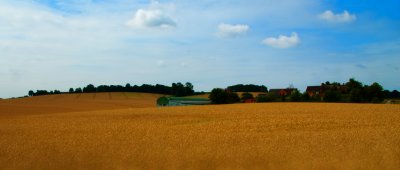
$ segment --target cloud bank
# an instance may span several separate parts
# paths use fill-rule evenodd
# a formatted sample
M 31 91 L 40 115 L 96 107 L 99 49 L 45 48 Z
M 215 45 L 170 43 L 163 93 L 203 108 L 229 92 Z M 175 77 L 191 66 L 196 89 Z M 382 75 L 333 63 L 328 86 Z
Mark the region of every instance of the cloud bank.
M 270 46 L 275 48 L 279 48 L 283 49 L 292 47 L 298 45 L 300 42 L 300 38 L 299 38 L 297 33 L 293 32 L 291 35 L 291 36 L 280 35 L 278 38 L 271 37 L 267 38 L 262 41 L 262 44 Z
M 351 14 L 347 11 L 346 10 L 342 13 L 336 14 L 331 11 L 331 10 L 327 10 L 323 13 L 318 15 L 318 19 L 319 18 L 322 20 L 329 21 L 327 22 L 342 23 L 349 23 L 355 21 L 357 19 L 356 15 L 352 14 Z
M 238 24 L 234 25 L 222 23 L 218 25 L 218 31 L 217 36 L 220 37 L 227 38 L 241 36 L 245 34 L 246 34 L 249 29 L 249 26 L 247 25 Z

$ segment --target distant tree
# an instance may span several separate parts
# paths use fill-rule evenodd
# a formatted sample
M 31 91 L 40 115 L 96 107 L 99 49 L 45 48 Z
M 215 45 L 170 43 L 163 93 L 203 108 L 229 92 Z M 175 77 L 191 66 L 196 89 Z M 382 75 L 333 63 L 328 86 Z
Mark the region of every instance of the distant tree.
M 69 91 L 69 93 L 74 93 L 74 89 L 72 88 L 70 88 Z
M 396 99 L 400 98 L 400 92 L 396 90 L 393 90 L 393 91 L 389 93 L 389 94 L 388 96 L 387 94 L 388 98 Z
M 243 101 L 250 99 L 254 99 L 254 98 L 253 94 L 252 94 L 248 92 L 244 92 L 243 94 L 242 92 L 241 99 Z
M 132 86 L 129 84 L 131 83 L 127 83 L 125 86 L 125 91 L 127 92 L 131 91 Z
M 337 102 L 341 100 L 340 92 L 336 90 L 329 90 L 325 92 L 323 99 L 326 102 Z
M 350 102 L 357 102 L 355 103 L 363 102 L 363 100 L 362 89 L 354 88 L 355 89 L 351 89 L 350 92 Z
M 46 90 L 37 90 L 36 93 L 32 94 L 35 96 L 38 96 L 51 94 L 51 92 L 49 92 Z
M 75 93 L 82 93 L 82 91 L 83 93 L 82 88 L 76 88 L 75 91 Z
M 366 93 L 367 97 L 366 97 L 369 102 L 378 103 L 383 101 L 385 96 L 384 97 L 383 87 L 378 83 L 375 82 L 368 87 L 367 86 L 367 91 Z
M 94 85 L 90 84 L 88 85 L 87 86 L 83 88 L 83 92 L 85 93 L 89 93 L 96 92 L 96 89 Z
M 214 88 L 211 92 L 209 96 L 209 99 L 213 102 L 211 103 L 218 104 L 226 104 L 240 102 L 240 99 L 237 93 L 230 92 L 226 90 L 218 88 Z
M 304 92 L 301 97 L 302 99 L 300 100 L 305 101 L 310 101 L 311 99 L 310 94 L 309 96 L 308 92 Z
M 361 82 L 357 81 L 353 78 L 352 78 L 344 85 L 347 87 L 349 94 L 349 98 L 350 102 L 362 102 L 364 101 L 363 88 L 363 84 Z
M 29 96 L 34 96 L 35 92 L 34 94 L 33 90 L 30 90 L 28 93 Z
M 182 83 L 178 82 L 180 83 L 173 83 L 172 86 L 172 93 L 174 96 L 178 96 L 179 97 L 184 96 L 186 95 L 186 91 L 185 87 Z
M 61 94 L 61 91 L 57 90 L 55 90 L 54 89 L 53 94 Z
M 179 96 L 177 97 L 193 95 L 194 93 L 194 89 L 193 91 L 194 86 L 189 82 L 187 82 L 184 86 L 182 83 L 178 82 L 179 83 L 173 83 L 172 86 L 171 90 L 167 89 L 164 87 L 163 89 L 166 91 L 171 91 L 174 96 Z
M 209 96 L 209 100 L 210 99 L 212 103 L 217 104 L 223 104 L 227 103 L 228 95 L 228 93 L 224 90 L 220 88 L 214 88 L 211 92 Z
M 270 102 L 269 98 L 268 98 L 267 94 L 258 94 L 256 97 L 256 102 L 260 102 L 258 103 L 265 102 Z
M 232 103 L 236 103 L 240 102 L 240 98 L 238 94 L 233 92 L 227 92 L 228 94 L 228 98 L 227 102 L 228 104 Z
M 289 97 L 290 101 L 294 102 L 298 102 L 302 100 L 302 94 L 296 89 L 294 90 L 293 91 L 290 95 Z
M 99 85 L 96 89 L 97 92 L 111 92 L 110 86 L 106 85 Z
M 194 86 L 189 82 L 188 81 L 185 85 L 185 92 L 186 94 L 184 95 L 190 96 L 188 95 L 193 95 L 195 91 L 194 90 Z
M 353 78 L 352 78 L 345 84 L 349 89 L 350 91 L 354 89 L 362 89 L 363 86 L 361 82 L 357 81 Z

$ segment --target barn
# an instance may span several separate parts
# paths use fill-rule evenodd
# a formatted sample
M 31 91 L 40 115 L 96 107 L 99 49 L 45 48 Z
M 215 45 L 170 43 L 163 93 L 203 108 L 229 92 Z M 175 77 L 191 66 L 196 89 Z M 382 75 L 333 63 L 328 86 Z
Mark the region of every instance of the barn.
M 198 105 L 202 105 L 211 104 L 211 101 L 207 99 L 203 98 L 198 98 L 180 97 L 159 97 L 157 101 L 157 106 L 161 107 L 164 106 L 181 106 Z

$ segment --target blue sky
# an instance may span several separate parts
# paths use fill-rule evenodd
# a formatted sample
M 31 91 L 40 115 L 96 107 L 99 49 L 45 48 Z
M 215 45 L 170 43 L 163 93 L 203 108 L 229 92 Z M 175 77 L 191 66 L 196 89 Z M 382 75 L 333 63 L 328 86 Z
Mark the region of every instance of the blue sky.
M 194 1 L 172 0 L 158 1 L 106 0 L 1 0 L 0 7 L 0 97 L 5 98 L 26 95 L 29 89 L 57 89 L 65 91 L 72 87 L 80 87 L 90 83 L 95 85 L 108 84 L 130 84 L 157 83 L 169 85 L 173 82 L 192 82 L 198 91 L 209 91 L 214 87 L 221 87 L 241 83 L 263 84 L 270 88 L 285 88 L 291 84 L 303 91 L 307 85 L 316 85 L 326 81 L 346 82 L 351 77 L 368 84 L 378 82 L 389 90 L 400 89 L 400 12 L 399 14 L 400 1 L 392 0 L 375 1 L 369 0 L 285 0 L 223 1 L 205 0 Z

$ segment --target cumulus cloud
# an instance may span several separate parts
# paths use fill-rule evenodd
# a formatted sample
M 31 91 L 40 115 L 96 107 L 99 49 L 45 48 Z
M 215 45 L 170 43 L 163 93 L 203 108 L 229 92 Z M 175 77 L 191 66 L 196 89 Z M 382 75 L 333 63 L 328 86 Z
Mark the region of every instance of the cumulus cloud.
M 129 27 L 136 28 L 172 28 L 177 26 L 176 22 L 171 16 L 167 14 L 166 10 L 161 8 L 161 5 L 157 2 L 153 2 L 148 9 L 138 9 L 132 19 L 126 22 L 128 23 L 126 23 Z
M 246 34 L 249 29 L 249 26 L 247 25 L 243 25 L 239 24 L 233 25 L 222 23 L 218 25 L 218 31 L 217 35 L 220 37 L 235 37 L 240 36 Z
M 300 38 L 299 38 L 297 33 L 294 32 L 290 35 L 292 36 L 288 36 L 280 35 L 278 38 L 272 37 L 267 38 L 262 41 L 262 44 L 270 46 L 276 48 L 287 48 L 295 46 L 299 44 L 300 42 Z
M 328 10 L 323 13 L 318 15 L 318 17 L 322 20 L 329 21 L 327 22 L 343 23 L 347 23 L 355 21 L 357 19 L 356 15 L 352 14 L 351 14 L 347 11 L 346 10 L 342 13 L 336 14 L 331 11 L 332 10 Z

